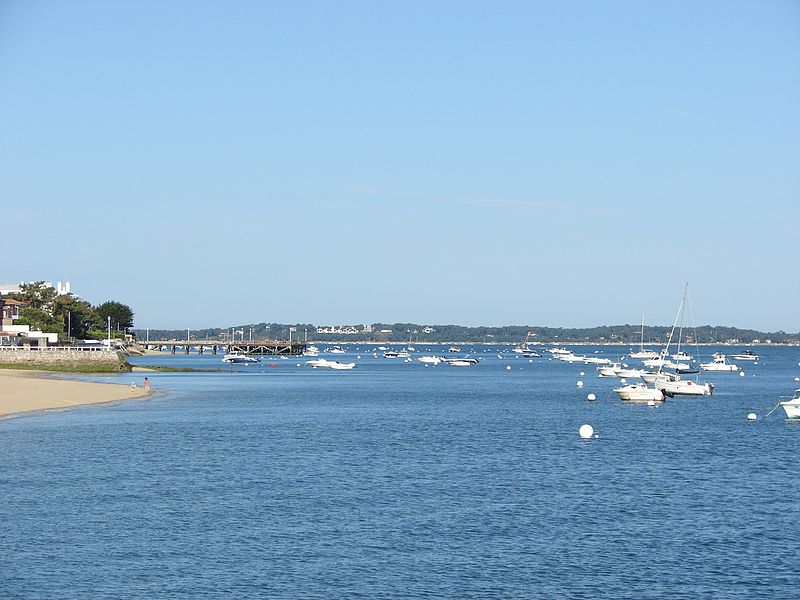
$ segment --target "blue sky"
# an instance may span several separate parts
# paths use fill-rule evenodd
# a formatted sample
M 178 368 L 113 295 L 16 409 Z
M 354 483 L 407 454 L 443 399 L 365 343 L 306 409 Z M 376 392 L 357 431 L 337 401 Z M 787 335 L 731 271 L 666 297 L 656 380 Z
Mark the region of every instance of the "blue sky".
M 138 327 L 194 328 L 266 321 L 326 324 L 384 322 L 575 326 L 629 323 L 671 324 L 687 280 L 697 325 L 720 324 L 767 330 L 800 331 L 798 257 L 800 166 L 800 3 L 791 0 L 671 2 L 179 2 L 7 1 L 0 3 L 0 197 L 5 241 L 0 280 L 70 280 L 76 293 L 94 302 L 115 298 L 132 306 Z

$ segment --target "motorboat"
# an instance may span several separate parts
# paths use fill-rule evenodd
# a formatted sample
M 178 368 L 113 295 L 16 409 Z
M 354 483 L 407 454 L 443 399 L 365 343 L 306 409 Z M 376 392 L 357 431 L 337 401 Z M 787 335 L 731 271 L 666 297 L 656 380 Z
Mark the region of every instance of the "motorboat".
M 417 358 L 417 361 L 421 363 L 428 364 L 438 365 L 445 361 L 446 359 L 436 356 L 425 355 Z
M 564 348 L 549 348 L 547 351 L 554 355 L 560 355 L 573 354 L 572 351 L 568 350 Z
M 620 363 L 613 363 L 609 365 L 601 365 L 596 368 L 599 377 L 616 377 L 616 369 L 622 368 L 621 367 Z
M 623 386 L 618 388 L 614 388 L 614 392 L 617 393 L 621 400 L 635 402 L 664 402 L 665 398 L 665 394 L 661 390 L 656 387 L 651 387 L 643 383 L 636 383 Z
M 728 372 L 734 372 L 740 370 L 737 365 L 727 362 L 725 355 L 717 353 L 711 363 L 701 363 L 700 367 L 705 371 Z
M 306 361 L 306 365 L 315 368 L 324 368 L 328 367 L 330 361 L 328 359 L 321 358 L 317 359 Z
M 679 351 L 672 355 L 672 359 L 679 362 L 681 361 L 690 362 L 695 358 L 693 356 L 683 351 Z
M 228 364 L 243 364 L 256 363 L 260 362 L 260 358 L 236 352 L 226 353 L 221 361 Z
M 658 385 L 658 383 L 675 381 L 680 378 L 676 375 L 668 371 L 652 372 L 643 372 L 640 377 L 645 383 L 653 385 L 653 384 Z
M 795 420 L 800 420 L 800 389 L 795 390 L 794 396 L 791 399 L 780 402 L 780 404 L 783 408 L 788 419 Z
M 640 377 L 646 372 L 641 369 L 630 368 L 624 366 L 614 370 L 615 376 L 622 378 L 633 378 Z
M 730 355 L 732 359 L 743 361 L 756 361 L 760 358 L 756 353 L 749 349 L 733 355 Z
M 410 357 L 410 352 L 404 349 L 397 352 L 397 358 L 405 359 L 409 359 Z
M 690 380 L 677 380 L 673 381 L 664 381 L 656 384 L 658 388 L 662 390 L 665 395 L 669 397 L 680 396 L 711 396 L 714 392 L 714 385 L 710 383 L 697 383 Z
M 532 350 L 523 350 L 521 353 L 523 357 L 528 358 L 541 358 L 542 354 Z
M 327 352 L 333 354 L 343 354 L 346 352 L 345 349 L 338 345 L 336 345 L 332 347 L 327 349 Z
M 315 345 L 311 345 L 306 347 L 306 348 L 303 352 L 303 356 L 318 356 L 320 352 L 319 348 Z
M 390 359 L 396 359 L 400 357 L 400 353 L 396 351 L 390 351 L 388 350 L 383 353 L 383 358 Z
M 611 360 L 607 358 L 595 357 L 587 357 L 585 356 L 581 358 L 585 364 L 604 365 L 608 365 L 613 364 Z
M 651 350 L 642 350 L 634 352 L 628 354 L 629 358 L 636 359 L 646 360 L 658 358 L 659 356 L 658 352 Z
M 461 348 L 457 346 L 451 346 L 448 348 L 448 352 L 457 353 L 457 352 L 461 352 Z
M 348 370 L 352 369 L 356 367 L 356 363 L 344 363 L 334 360 L 332 361 L 328 361 L 327 367 L 331 369 L 338 370 Z
M 465 357 L 458 358 L 453 358 L 445 359 L 446 363 L 451 366 L 472 366 L 477 365 L 479 361 L 477 358 Z

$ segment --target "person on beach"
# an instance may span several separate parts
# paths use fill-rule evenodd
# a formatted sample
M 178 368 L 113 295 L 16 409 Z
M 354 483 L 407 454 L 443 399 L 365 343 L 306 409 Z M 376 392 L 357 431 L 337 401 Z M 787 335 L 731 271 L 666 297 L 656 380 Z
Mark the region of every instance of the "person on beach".
M 150 381 L 148 377 L 145 377 L 144 380 L 144 387 L 146 392 L 149 393 L 150 391 Z

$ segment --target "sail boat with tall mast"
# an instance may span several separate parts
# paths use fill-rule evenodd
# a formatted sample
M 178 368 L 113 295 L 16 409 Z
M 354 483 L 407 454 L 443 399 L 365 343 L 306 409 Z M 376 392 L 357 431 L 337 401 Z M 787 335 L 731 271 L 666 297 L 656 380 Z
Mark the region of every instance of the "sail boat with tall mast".
M 683 379 L 679 374 L 674 380 L 668 381 L 663 381 L 659 384 L 664 394 L 669 397 L 680 396 L 709 396 L 713 394 L 715 388 L 713 384 L 709 383 L 699 383 L 697 380 Z M 673 337 L 675 329 L 679 324 L 679 330 L 678 343 L 680 349 L 680 343 L 682 339 L 683 319 L 687 301 L 688 289 L 688 283 L 685 284 L 684 293 L 669 339 L 671 341 Z M 681 372 L 679 368 L 684 365 L 676 365 L 676 371 Z M 669 341 L 665 350 L 665 354 L 668 353 Z
M 644 315 L 643 313 L 641 323 L 640 346 L 639 351 L 630 353 L 628 357 L 635 359 L 654 359 L 659 358 L 659 354 L 652 350 L 645 350 L 643 345 L 644 335 Z

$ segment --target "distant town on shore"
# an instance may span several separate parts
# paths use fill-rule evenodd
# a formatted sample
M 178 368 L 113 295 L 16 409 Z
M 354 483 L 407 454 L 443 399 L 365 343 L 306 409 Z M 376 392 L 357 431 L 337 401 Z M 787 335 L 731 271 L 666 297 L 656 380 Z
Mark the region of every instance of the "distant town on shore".
M 646 344 L 665 344 L 673 326 L 645 326 L 643 330 L 640 324 L 601 326 L 589 328 L 559 328 L 522 325 L 495 327 L 470 327 L 455 325 L 426 325 L 407 323 L 323 326 L 303 323 L 287 324 L 262 322 L 257 324 L 247 324 L 224 328 L 188 329 L 131 329 L 138 341 L 153 340 L 226 340 L 288 339 L 313 342 L 394 343 L 452 343 L 456 342 L 487 343 L 557 343 L 638 344 L 642 341 Z M 688 344 L 800 344 L 800 333 L 768 332 L 724 326 L 706 325 L 692 328 L 683 328 L 682 342 Z

